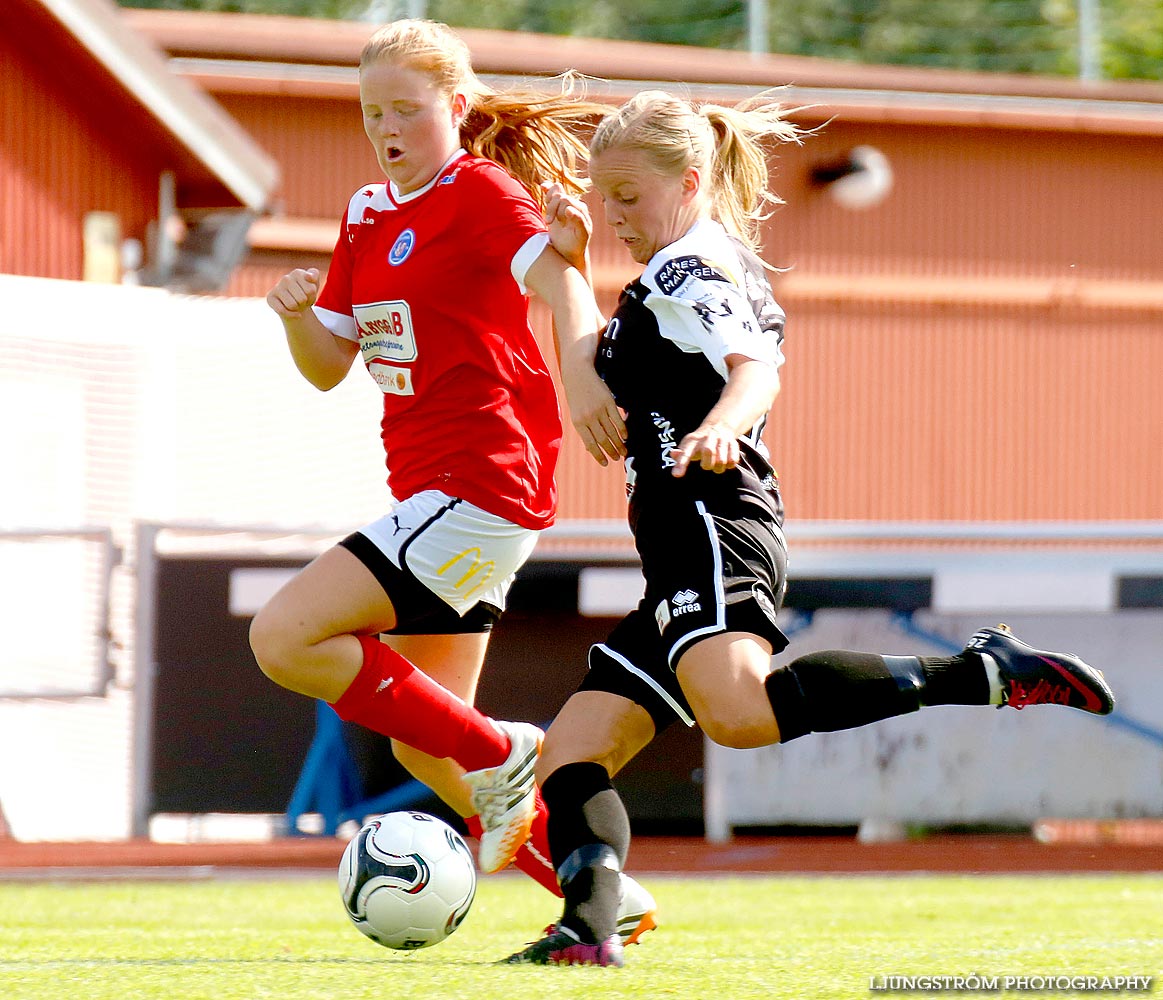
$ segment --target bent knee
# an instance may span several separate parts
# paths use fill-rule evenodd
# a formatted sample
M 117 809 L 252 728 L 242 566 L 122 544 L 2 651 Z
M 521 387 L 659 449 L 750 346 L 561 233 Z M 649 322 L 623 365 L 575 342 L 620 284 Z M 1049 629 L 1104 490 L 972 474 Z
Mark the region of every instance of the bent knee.
M 754 717 L 743 718 L 729 714 L 705 713 L 698 720 L 700 726 L 706 736 L 716 744 L 733 749 L 749 749 L 769 745 L 778 741 L 778 733 L 774 718 Z
M 249 632 L 249 641 L 252 653 L 260 669 L 268 678 L 285 687 L 294 673 L 295 656 L 293 646 L 287 639 L 285 630 L 280 627 L 275 615 L 265 608 L 260 610 L 252 621 Z

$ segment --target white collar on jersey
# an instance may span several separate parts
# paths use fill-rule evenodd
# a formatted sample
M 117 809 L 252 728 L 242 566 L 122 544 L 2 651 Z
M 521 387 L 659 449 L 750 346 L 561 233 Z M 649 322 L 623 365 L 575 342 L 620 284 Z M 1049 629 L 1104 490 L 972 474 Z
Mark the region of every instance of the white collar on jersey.
M 391 197 L 396 204 L 403 204 L 422 196 L 434 187 L 446 172 L 449 166 L 468 153 L 462 148 L 458 148 L 442 165 L 429 181 L 424 186 L 405 194 L 401 194 L 394 183 L 389 180 L 388 184 Z
M 714 246 L 716 241 L 729 238 L 723 225 L 710 217 L 703 217 L 696 220 L 689 229 L 672 242 L 660 248 L 644 266 L 643 277 L 651 276 L 663 265 L 678 255 L 687 251 L 692 241 L 710 241 L 710 246 Z

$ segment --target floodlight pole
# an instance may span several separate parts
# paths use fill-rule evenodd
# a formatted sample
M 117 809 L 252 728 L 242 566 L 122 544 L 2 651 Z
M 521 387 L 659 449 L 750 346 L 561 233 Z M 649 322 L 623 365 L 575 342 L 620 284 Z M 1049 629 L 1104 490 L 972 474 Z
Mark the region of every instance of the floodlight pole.
M 749 52 L 753 55 L 762 54 L 768 52 L 768 27 L 767 10 L 768 0 L 747 0 Z
M 1101 33 L 1099 0 L 1078 0 L 1079 64 L 1079 78 L 1084 81 L 1099 81 L 1102 77 L 1100 49 L 1101 45 Z

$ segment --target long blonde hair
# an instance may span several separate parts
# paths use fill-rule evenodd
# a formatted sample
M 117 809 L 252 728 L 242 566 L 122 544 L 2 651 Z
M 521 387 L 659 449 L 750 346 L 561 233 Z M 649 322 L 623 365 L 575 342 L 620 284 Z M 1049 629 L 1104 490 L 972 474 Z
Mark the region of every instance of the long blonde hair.
M 662 91 L 642 91 L 598 124 L 590 144 L 591 157 L 613 147 L 636 149 L 645 153 L 660 172 L 676 177 L 692 166 L 709 178 L 711 215 L 752 250 L 759 250 L 761 224 L 782 201 L 769 187 L 769 170 L 765 147 L 772 143 L 801 142 L 803 131 L 784 117 L 784 110 L 767 92 L 730 108 L 708 103 L 698 105 Z
M 583 78 L 571 72 L 557 78 L 558 93 L 521 89 L 499 92 L 482 83 L 473 70 L 468 46 L 445 24 L 431 20 L 403 19 L 383 25 L 369 38 L 360 55 L 360 70 L 382 58 L 426 74 L 445 97 L 462 92 L 468 100 L 468 110 L 459 130 L 462 146 L 471 154 L 493 160 L 522 182 L 540 204 L 542 198 L 541 183 L 556 180 L 571 194 L 580 194 L 588 188 L 579 167 L 586 157 L 586 139 L 592 131 L 594 121 L 610 109 L 585 98 Z

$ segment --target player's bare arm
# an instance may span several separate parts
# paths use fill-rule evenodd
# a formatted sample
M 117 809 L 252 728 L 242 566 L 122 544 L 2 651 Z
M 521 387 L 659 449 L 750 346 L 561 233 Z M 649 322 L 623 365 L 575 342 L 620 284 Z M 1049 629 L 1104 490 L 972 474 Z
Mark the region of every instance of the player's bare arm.
M 578 198 L 568 195 L 560 184 L 547 182 L 544 186 L 545 198 L 544 218 L 553 248 L 568 262 L 577 269 L 590 281 L 588 246 L 592 233 L 592 218 L 585 203 Z
M 267 304 L 282 320 L 292 358 L 301 374 L 313 385 L 323 391 L 333 388 L 346 376 L 358 351 L 358 344 L 332 334 L 317 317 L 312 309 L 320 288 L 320 275 L 317 269 L 294 269 L 284 275 L 266 296 Z
M 671 454 L 676 463 L 671 473 L 676 477 L 682 477 L 692 462 L 698 462 L 704 470 L 721 473 L 736 466 L 740 459 L 738 437 L 747 431 L 769 412 L 779 391 L 780 381 L 777 366 L 736 354 L 726 357 L 729 376 L 719 400 L 696 429 L 685 437 Z
M 555 342 L 566 399 L 572 422 L 588 452 L 603 466 L 625 455 L 625 424 L 609 390 L 596 373 L 593 362 L 597 347 L 602 322 L 587 280 L 550 245 L 541 254 L 526 274 L 525 283 L 546 301 L 553 313 Z

